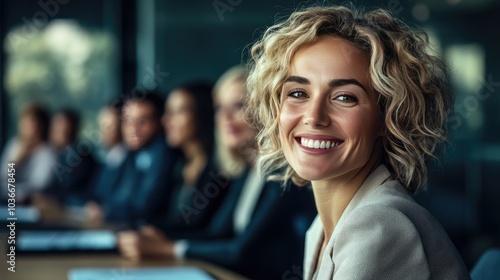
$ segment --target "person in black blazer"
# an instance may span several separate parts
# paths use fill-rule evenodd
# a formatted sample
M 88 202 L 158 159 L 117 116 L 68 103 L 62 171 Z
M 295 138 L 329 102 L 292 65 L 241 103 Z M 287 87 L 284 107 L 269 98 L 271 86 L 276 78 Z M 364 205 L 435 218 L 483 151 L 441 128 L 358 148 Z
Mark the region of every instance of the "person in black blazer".
M 225 267 L 255 279 L 273 279 L 280 278 L 295 267 L 301 266 L 305 233 L 315 214 L 312 194 L 309 189 L 290 186 L 284 188 L 279 182 L 266 182 L 253 167 L 256 155 L 255 132 L 245 120 L 243 114 L 243 100 L 245 96 L 244 84 L 247 73 L 243 68 L 237 67 L 230 70 L 220 78 L 214 90 L 218 139 L 219 164 L 225 177 L 233 179 L 226 198 L 209 225 L 206 229 L 195 231 L 160 231 L 153 227 L 144 227 L 138 232 L 124 232 L 119 237 L 120 252 L 126 257 L 135 258 L 150 256 L 169 258 L 193 258 L 205 260 Z

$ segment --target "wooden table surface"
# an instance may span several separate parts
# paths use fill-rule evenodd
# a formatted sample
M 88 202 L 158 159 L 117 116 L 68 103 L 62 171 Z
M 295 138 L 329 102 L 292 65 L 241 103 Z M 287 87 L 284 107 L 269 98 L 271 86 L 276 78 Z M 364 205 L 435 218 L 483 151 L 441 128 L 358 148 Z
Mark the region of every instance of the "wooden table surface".
M 155 267 L 196 267 L 206 271 L 213 276 L 220 280 L 231 279 L 247 279 L 243 277 L 223 268 L 202 261 L 194 260 L 152 259 L 147 259 L 139 261 L 133 261 L 122 258 L 118 253 L 111 253 L 91 254 L 87 253 L 59 254 L 16 255 L 16 262 L 15 273 L 8 271 L 9 264 L 7 262 L 6 235 L 0 234 L 0 280 L 61 280 L 68 279 L 68 273 L 71 269 L 80 268 L 115 268 L 117 271 L 117 278 L 109 280 L 121 280 L 119 276 L 123 274 L 122 268 Z M 83 230 L 88 229 L 114 228 L 99 224 L 84 222 L 75 219 L 73 215 L 58 208 L 49 208 L 41 210 L 42 220 L 41 225 L 54 225 L 75 227 Z
M 122 258 L 117 254 L 104 253 L 102 254 L 90 254 L 56 255 L 52 254 L 42 255 L 24 255 L 16 256 L 16 272 L 11 272 L 7 270 L 8 267 L 5 247 L 6 241 L 3 236 L 0 240 L 1 244 L 0 249 L 0 279 L 5 280 L 60 280 L 68 279 L 68 271 L 75 268 L 116 268 L 118 275 L 124 275 L 121 268 L 142 267 L 180 267 L 193 266 L 204 270 L 218 279 L 246 279 L 241 276 L 222 268 L 210 264 L 205 262 L 194 260 L 186 260 L 182 261 L 176 260 L 168 260 L 148 259 L 137 262 L 132 261 Z M 120 280 L 119 277 L 113 280 Z

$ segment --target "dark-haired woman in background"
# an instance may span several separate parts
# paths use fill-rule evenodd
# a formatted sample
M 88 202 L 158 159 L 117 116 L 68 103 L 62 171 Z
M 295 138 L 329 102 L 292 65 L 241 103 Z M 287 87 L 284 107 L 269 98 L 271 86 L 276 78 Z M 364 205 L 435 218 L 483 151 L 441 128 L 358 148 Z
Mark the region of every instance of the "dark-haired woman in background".
M 1 163 L 2 169 L 1 177 L 2 181 L 2 187 L 7 181 L 7 163 L 15 163 L 16 175 L 15 173 L 16 199 L 17 203 L 21 204 L 27 201 L 33 193 L 41 191 L 48 186 L 52 174 L 51 163 L 55 160 L 55 155 L 53 151 L 47 143 L 50 118 L 49 113 L 42 106 L 33 104 L 28 106 L 21 112 L 18 127 L 18 137 L 9 142 L 3 152 Z M 2 200 L 6 199 L 7 186 L 1 188 Z
M 165 128 L 167 141 L 171 147 L 180 149 L 182 155 L 174 166 L 169 189 L 171 187 L 170 200 L 166 205 L 166 215 L 159 226 L 166 230 L 192 229 L 201 228 L 207 225 L 216 209 L 220 204 L 225 195 L 225 188 L 221 188 L 218 193 L 214 194 L 211 185 L 218 173 L 213 161 L 214 127 L 211 92 L 213 87 L 211 83 L 200 81 L 193 81 L 178 87 L 169 94 L 166 104 L 163 122 Z

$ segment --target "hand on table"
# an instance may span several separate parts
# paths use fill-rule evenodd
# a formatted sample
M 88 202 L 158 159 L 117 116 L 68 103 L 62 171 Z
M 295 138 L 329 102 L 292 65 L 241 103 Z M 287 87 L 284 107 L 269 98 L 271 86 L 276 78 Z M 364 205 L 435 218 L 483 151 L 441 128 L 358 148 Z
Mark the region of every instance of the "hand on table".
M 136 260 L 147 257 L 153 257 L 174 258 L 174 242 L 168 239 L 162 232 L 151 226 L 146 226 L 137 231 L 126 231 L 118 233 L 118 244 L 120 252 L 124 257 Z
M 104 220 L 104 212 L 100 205 L 93 201 L 89 201 L 91 202 L 86 203 L 84 207 L 85 214 L 87 219 L 89 222 L 98 223 L 102 223 Z

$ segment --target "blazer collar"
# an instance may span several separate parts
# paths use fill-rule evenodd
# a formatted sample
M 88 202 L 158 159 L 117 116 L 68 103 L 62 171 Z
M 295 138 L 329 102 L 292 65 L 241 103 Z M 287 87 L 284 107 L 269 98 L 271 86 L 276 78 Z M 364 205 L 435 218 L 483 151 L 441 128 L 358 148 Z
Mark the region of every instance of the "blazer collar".
M 391 174 L 385 165 L 381 164 L 367 177 L 350 202 L 344 211 L 335 228 L 332 235 L 329 239 L 328 243 L 324 250 L 323 255 L 327 254 L 331 255 L 333 251 L 333 241 L 351 212 L 358 207 L 365 198 L 391 177 Z M 313 268 L 316 264 L 319 257 L 321 260 L 321 267 L 325 261 L 324 257 L 318 255 L 324 238 L 323 233 L 323 226 L 318 214 L 306 234 L 306 242 L 304 262 L 304 279 L 312 279 L 314 272 Z M 330 263 L 325 264 L 326 267 L 334 265 Z M 318 279 L 322 279 L 319 275 L 318 273 Z

